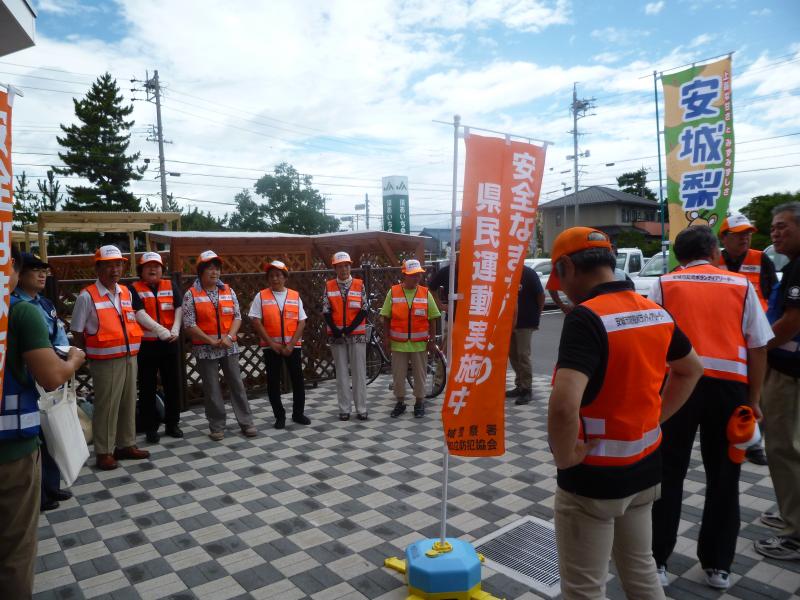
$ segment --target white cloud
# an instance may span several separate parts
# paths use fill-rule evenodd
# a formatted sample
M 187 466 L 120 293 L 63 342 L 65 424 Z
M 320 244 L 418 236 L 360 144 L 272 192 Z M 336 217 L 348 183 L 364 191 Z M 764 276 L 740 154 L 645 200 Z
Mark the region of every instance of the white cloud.
M 536 28 L 553 27 L 569 21 L 572 7 L 566 2 L 528 2 L 508 0 L 457 3 L 324 1 L 256 3 L 240 0 L 210 4 L 185 1 L 123 0 L 126 36 L 114 43 L 82 38 L 56 41 L 40 35 L 37 46 L 13 56 L 12 63 L 62 67 L 76 73 L 113 73 L 128 97 L 129 80 L 157 67 L 165 86 L 164 121 L 168 160 L 236 166 L 240 170 L 170 162 L 167 169 L 183 173 L 169 181 L 170 191 L 179 196 L 214 202 L 231 202 L 235 193 L 284 160 L 315 176 L 314 183 L 329 196 L 328 210 L 346 214 L 369 193 L 374 215 L 379 213 L 381 175 L 404 174 L 410 177 L 413 227 L 447 220 L 452 175 L 452 128 L 430 122 L 461 114 L 464 123 L 552 140 L 543 191 L 559 189 L 568 165 L 563 157 L 572 152 L 570 104 L 573 81 L 579 81 L 579 97 L 597 96 L 595 115 L 582 121 L 581 150 L 591 148 L 584 182 L 613 184 L 615 176 L 641 166 L 656 168 L 655 158 L 604 167 L 607 161 L 656 155 L 652 79 L 640 76 L 697 60 L 700 53 L 687 41 L 662 55 L 641 52 L 638 43 L 647 32 L 597 26 L 593 35 L 616 45 L 596 48 L 594 56 L 544 57 L 536 62 L 504 54 L 506 27 L 530 35 Z M 775 59 L 765 54 L 734 79 L 737 140 L 786 133 L 784 119 L 797 129 L 796 104 L 737 104 L 745 94 L 767 94 L 800 86 L 800 63 L 768 67 Z M 15 104 L 15 151 L 56 152 L 55 126 L 74 120 L 70 95 L 30 90 Z M 135 105 L 136 132 L 131 147 L 149 158 L 157 155 L 156 145 L 145 141 L 144 127 L 156 120 L 153 105 L 138 101 Z M 85 91 L 94 77 L 34 69 L 27 74 L 80 81 L 77 85 L 19 78 L 19 85 Z M 135 193 L 157 194 L 153 161 L 145 180 L 134 185 Z M 56 163 L 56 156 L 14 154 L 15 163 Z M 197 203 L 199 208 L 223 215 L 231 206 Z M 757 181 L 790 181 L 789 169 L 761 179 Z M 585 38 L 587 30 L 570 27 L 563 37 Z M 15 167 L 32 175 L 43 174 L 47 167 Z M 734 189 L 737 197 L 749 191 L 742 176 Z M 544 17 L 535 24 L 532 13 L 538 10 Z M 661 38 L 649 37 L 654 48 Z
M 646 30 L 638 30 L 625 29 L 614 27 L 604 27 L 606 28 L 592 30 L 590 34 L 595 39 L 615 45 L 629 45 L 637 43 L 644 37 L 650 36 L 650 32 Z
M 645 5 L 644 10 L 645 14 L 650 15 L 656 15 L 660 13 L 664 8 L 665 4 L 664 0 L 660 0 L 656 2 L 650 2 Z
M 772 10 L 768 8 L 764 8 L 753 10 L 751 10 L 749 14 L 752 16 L 760 17 L 764 17 L 768 16 L 772 14 Z
M 707 44 L 713 40 L 715 36 L 708 34 L 703 33 L 699 35 L 692 39 L 688 46 L 690 48 L 696 48 Z

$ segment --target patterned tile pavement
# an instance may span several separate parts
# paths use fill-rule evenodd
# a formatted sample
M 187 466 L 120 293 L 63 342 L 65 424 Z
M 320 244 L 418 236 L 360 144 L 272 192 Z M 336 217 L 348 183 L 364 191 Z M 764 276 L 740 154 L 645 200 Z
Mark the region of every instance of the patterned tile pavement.
M 189 599 L 361 599 L 400 600 L 406 598 L 401 576 L 382 567 L 385 557 L 400 556 L 410 541 L 438 537 L 441 457 L 440 400 L 431 403 L 425 419 L 414 419 L 409 413 L 396 420 L 388 416 L 394 401 L 383 377 L 370 386 L 370 420 L 338 422 L 334 385 L 328 382 L 308 391 L 307 410 L 313 425 L 304 427 L 290 423 L 285 431 L 272 430 L 271 408 L 265 398 L 251 399 L 260 436 L 248 440 L 232 426 L 221 444 L 209 440 L 202 409 L 183 413 L 184 440 L 165 439 L 151 447 L 151 462 L 126 462 L 116 471 L 100 472 L 86 466 L 72 489 L 76 497 L 41 517 L 34 598 Z M 472 541 L 527 514 L 552 521 L 555 480 L 545 433 L 549 377 L 535 377 L 534 402 L 524 407 L 508 404 L 508 452 L 495 459 L 451 460 L 448 535 Z M 704 586 L 694 552 L 705 482 L 697 451 L 686 483 L 684 509 L 677 551 L 670 564 L 674 579 L 667 590 L 670 598 L 800 599 L 800 562 L 786 563 L 763 559 L 752 550 L 752 541 L 771 532 L 757 523 L 760 512 L 774 507 L 774 495 L 766 467 L 744 465 L 741 486 L 742 523 L 731 589 L 723 595 Z M 501 598 L 529 600 L 540 597 L 515 581 L 484 567 L 483 588 Z M 607 595 L 613 600 L 625 598 L 615 578 L 610 579 Z

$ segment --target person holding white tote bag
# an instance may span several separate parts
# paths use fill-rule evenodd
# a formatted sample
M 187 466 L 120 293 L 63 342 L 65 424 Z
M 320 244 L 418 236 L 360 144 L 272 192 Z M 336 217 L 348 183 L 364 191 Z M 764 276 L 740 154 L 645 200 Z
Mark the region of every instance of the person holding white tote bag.
M 70 379 L 85 360 L 84 352 L 76 348 L 70 348 L 65 361 L 59 358 L 51 345 L 46 326 L 38 308 L 26 302 L 16 301 L 9 311 L 6 344 L 6 362 L 3 377 L 2 405 L 0 405 L 0 589 L 6 598 L 26 598 L 32 595 L 33 575 L 36 552 L 40 496 L 41 460 L 38 437 L 40 429 L 37 382 L 46 389 L 55 389 Z M 8 289 L 13 290 L 17 286 L 21 262 L 20 253 L 14 248 L 11 253 L 12 270 L 8 278 Z

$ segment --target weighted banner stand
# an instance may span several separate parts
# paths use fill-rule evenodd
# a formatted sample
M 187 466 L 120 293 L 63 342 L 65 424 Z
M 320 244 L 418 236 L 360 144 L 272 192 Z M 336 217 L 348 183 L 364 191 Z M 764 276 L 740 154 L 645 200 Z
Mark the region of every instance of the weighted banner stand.
M 423 540 L 410 544 L 405 551 L 405 559 L 394 557 L 386 559 L 384 565 L 405 575 L 408 591 L 407 600 L 501 600 L 481 589 L 481 565 L 483 558 L 470 543 L 458 539 L 446 537 L 449 466 L 449 453 L 446 440 L 443 448 L 440 538 Z M 468 136 L 471 128 L 461 125 L 460 115 L 455 115 L 452 123 L 437 121 L 433 122 L 454 126 L 451 226 L 447 321 L 447 361 L 451 362 L 453 354 L 454 305 L 457 298 L 455 293 L 456 273 L 456 243 L 457 221 L 462 216 L 458 209 L 458 156 L 459 140 Z M 473 129 L 502 135 L 508 140 L 511 134 L 480 128 Z M 444 396 L 446 401 L 448 389 Z

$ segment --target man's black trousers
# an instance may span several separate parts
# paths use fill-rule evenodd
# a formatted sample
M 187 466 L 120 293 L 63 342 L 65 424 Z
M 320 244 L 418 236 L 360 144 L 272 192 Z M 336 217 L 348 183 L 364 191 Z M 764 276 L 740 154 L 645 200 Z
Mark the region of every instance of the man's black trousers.
M 180 394 L 180 376 L 178 356 L 178 341 L 171 344 L 161 341 L 141 342 L 140 352 L 137 357 L 140 412 L 143 431 L 157 431 L 160 425 L 160 419 L 156 405 L 156 389 L 159 375 L 163 389 L 164 411 L 164 424 L 169 427 L 176 426 L 180 418 L 179 400 Z
M 690 462 L 690 457 L 698 426 L 700 430 L 700 449 L 706 476 L 705 501 L 697 548 L 697 555 L 703 569 L 718 569 L 730 572 L 740 525 L 738 484 L 741 466 L 728 458 L 729 443 L 726 434 L 727 422 L 738 406 L 747 404 L 747 386 L 742 383 L 703 376 L 699 381 L 694 391 L 683 407 L 662 425 L 662 442 L 663 476 L 661 498 L 653 505 L 653 552 L 657 565 L 665 565 L 676 544 L 683 499 L 683 485 Z

